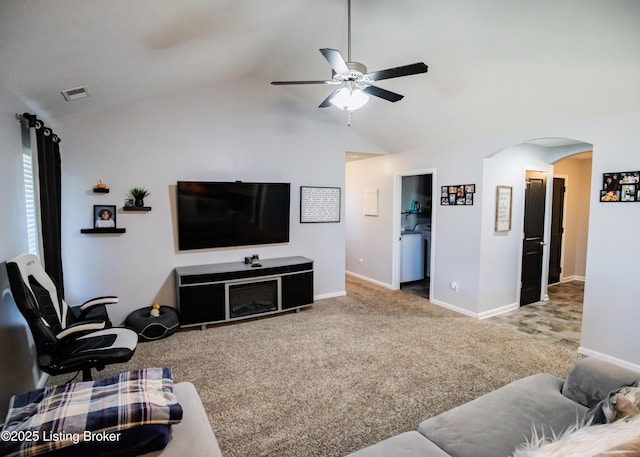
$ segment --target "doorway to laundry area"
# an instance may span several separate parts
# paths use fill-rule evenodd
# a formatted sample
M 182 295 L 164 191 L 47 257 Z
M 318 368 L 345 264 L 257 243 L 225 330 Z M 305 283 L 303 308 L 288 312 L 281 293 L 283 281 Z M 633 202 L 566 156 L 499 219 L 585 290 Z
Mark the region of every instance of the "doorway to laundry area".
M 395 200 L 394 227 L 398 234 L 395 238 L 393 282 L 394 288 L 399 288 L 404 291 L 421 296 L 428 299 L 430 294 L 431 271 L 433 259 L 432 244 L 432 231 L 434 216 L 432 200 L 435 170 L 417 170 L 412 172 L 398 173 L 395 177 Z

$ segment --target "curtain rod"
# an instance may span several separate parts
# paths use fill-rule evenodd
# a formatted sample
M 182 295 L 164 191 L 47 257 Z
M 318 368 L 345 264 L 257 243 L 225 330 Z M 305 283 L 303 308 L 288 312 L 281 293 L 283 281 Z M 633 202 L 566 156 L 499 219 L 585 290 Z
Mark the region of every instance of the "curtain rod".
M 61 142 L 61 140 L 59 136 L 53 133 L 53 131 L 51 128 L 47 128 L 43 125 L 45 124 L 35 116 L 34 115 L 35 118 L 43 129 L 45 135 L 51 135 L 55 142 Z M 25 121 L 26 122 L 31 123 L 31 119 L 28 118 L 23 115 L 16 113 L 15 116 L 18 121 L 21 122 Z M 29 115 L 31 116 L 29 113 L 24 113 Z

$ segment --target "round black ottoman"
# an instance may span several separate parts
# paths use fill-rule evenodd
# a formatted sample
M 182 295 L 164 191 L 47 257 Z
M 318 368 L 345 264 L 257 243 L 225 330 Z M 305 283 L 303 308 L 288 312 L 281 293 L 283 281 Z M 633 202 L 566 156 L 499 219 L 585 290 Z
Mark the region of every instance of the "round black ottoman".
M 179 321 L 177 312 L 174 308 L 164 306 L 159 309 L 160 315 L 157 317 L 152 317 L 150 314 L 152 307 L 147 307 L 136 310 L 129 314 L 125 321 L 125 326 L 137 332 L 140 340 L 145 340 L 149 341 L 163 338 L 172 335 L 179 328 Z

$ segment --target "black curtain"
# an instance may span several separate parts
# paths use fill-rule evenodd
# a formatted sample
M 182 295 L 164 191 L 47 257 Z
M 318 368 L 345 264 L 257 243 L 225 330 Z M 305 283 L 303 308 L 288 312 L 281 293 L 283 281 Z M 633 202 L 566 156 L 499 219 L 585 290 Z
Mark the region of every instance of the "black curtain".
M 25 112 L 24 116 L 30 130 L 35 132 L 36 144 L 31 143 L 31 148 L 34 159 L 37 153 L 38 172 L 34 179 L 38 179 L 39 191 L 40 215 L 42 242 L 42 259 L 46 273 L 56 282 L 63 297 L 64 297 L 64 290 L 61 241 L 61 159 L 59 145 L 61 140 L 35 116 Z

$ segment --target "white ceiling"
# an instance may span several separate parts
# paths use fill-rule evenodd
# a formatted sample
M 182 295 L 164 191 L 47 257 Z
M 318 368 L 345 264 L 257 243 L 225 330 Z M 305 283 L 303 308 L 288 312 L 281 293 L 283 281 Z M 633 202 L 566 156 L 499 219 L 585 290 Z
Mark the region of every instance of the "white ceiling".
M 429 66 L 429 73 L 378 82 L 379 86 L 406 95 L 398 104 L 376 99 L 354 114 L 351 128 L 390 153 L 459 138 L 493 134 L 519 128 L 640 107 L 640 1 L 636 0 L 482 0 L 352 0 L 352 60 L 363 62 L 370 71 L 423 61 Z M 24 99 L 34 111 L 47 117 L 54 125 L 94 112 L 202 84 L 226 84 L 238 77 L 262 86 L 264 91 L 281 91 L 283 96 L 296 96 L 313 113 L 332 88 L 324 86 L 270 86 L 270 80 L 330 78 L 330 68 L 317 49 L 325 47 L 337 48 L 347 57 L 347 9 L 345 0 L 0 0 L 0 83 Z M 92 97 L 70 103 L 63 100 L 61 90 L 87 85 Z M 330 107 L 336 122 L 346 123 L 346 114 Z

